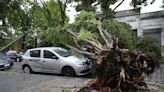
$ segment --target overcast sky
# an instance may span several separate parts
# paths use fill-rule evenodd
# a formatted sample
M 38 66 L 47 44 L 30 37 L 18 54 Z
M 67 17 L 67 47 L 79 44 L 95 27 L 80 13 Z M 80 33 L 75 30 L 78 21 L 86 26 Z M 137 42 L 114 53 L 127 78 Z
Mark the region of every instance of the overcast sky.
M 147 5 L 149 6 L 144 7 L 141 9 L 141 13 L 143 13 L 157 11 L 164 10 L 161 8 L 162 4 L 162 0 L 157 0 L 151 5 Z M 118 11 L 130 9 L 133 9 L 129 4 L 131 0 L 125 0 L 122 5 L 121 5 L 115 10 Z M 71 8 L 70 4 L 68 7 L 68 11 L 69 9 L 70 11 L 66 13 L 69 15 L 70 19 L 70 23 L 72 23 L 74 20 L 75 16 L 77 13 L 74 8 Z M 113 4 L 113 7 L 119 3 L 120 2 L 116 3 L 114 6 Z

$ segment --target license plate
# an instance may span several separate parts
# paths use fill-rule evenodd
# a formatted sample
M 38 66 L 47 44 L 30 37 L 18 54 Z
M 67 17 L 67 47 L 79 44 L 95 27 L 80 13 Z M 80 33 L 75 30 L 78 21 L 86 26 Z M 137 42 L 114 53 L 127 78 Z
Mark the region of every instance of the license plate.
M 11 65 L 9 64 L 4 65 L 7 67 Z

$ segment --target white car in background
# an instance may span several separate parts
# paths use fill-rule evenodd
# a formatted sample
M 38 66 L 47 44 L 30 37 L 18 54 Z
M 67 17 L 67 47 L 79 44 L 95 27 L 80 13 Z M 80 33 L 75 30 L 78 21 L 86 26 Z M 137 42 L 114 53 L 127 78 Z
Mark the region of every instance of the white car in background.
M 22 65 L 23 63 L 22 68 L 24 72 L 25 73 L 38 72 L 53 73 L 58 74 L 62 74 L 66 76 L 74 76 L 79 75 L 77 76 L 84 75 L 85 75 L 91 72 L 92 68 L 92 64 L 89 60 L 85 58 L 81 58 L 74 56 L 67 50 L 63 48 L 59 47 L 43 47 L 41 48 L 36 48 L 27 50 L 23 56 Z
M 17 61 L 21 61 L 21 56 L 17 51 L 13 50 L 9 50 L 6 54 L 7 54 L 7 56 L 16 62 Z

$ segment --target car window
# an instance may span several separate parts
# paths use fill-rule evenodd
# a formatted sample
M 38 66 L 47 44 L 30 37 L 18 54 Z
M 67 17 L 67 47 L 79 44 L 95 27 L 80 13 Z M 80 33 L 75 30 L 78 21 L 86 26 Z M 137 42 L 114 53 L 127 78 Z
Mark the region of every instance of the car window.
M 40 50 L 32 50 L 34 51 L 30 51 L 30 56 L 33 57 L 40 57 Z
M 2 53 L 1 53 L 0 54 L 0 59 L 4 59 L 8 57 L 4 54 Z
M 8 53 L 9 56 L 17 56 L 17 54 L 15 53 Z
M 55 54 L 49 51 L 45 50 L 44 51 L 44 58 L 52 58 L 52 56 L 57 56 Z
M 59 48 L 61 49 L 56 49 L 52 50 L 54 51 L 61 56 L 66 57 L 71 56 L 71 52 L 67 51 L 69 50 L 63 49 Z

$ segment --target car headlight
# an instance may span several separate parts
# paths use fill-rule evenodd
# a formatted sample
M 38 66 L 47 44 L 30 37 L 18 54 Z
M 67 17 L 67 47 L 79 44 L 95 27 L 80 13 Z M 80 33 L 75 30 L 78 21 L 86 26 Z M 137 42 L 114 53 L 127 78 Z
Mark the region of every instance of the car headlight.
M 85 65 L 85 62 L 76 61 L 76 64 L 79 65 Z

